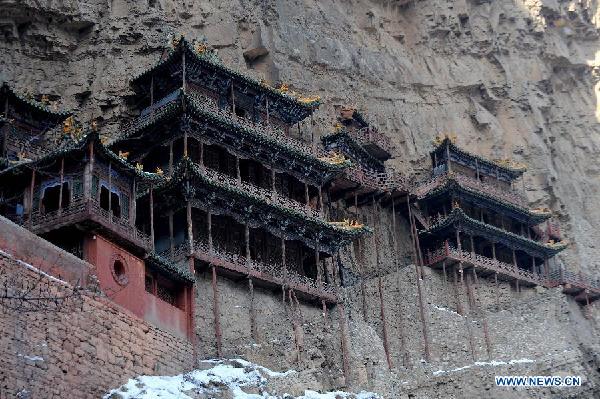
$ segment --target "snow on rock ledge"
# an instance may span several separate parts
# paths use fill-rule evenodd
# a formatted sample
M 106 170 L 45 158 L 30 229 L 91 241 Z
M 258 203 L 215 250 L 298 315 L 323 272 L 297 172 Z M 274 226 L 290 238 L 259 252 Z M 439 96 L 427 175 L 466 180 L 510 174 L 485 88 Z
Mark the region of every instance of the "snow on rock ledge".
M 285 392 L 276 392 L 270 387 L 270 383 L 275 381 L 293 376 L 297 373 L 293 370 L 282 373 L 272 371 L 264 367 L 239 359 L 232 360 L 211 360 L 201 362 L 200 368 L 185 374 L 173 376 L 141 376 L 131 379 L 127 383 L 105 395 L 103 399 L 253 399 L 382 399 L 378 394 L 367 392 L 362 392 L 357 394 L 340 391 L 321 393 L 309 390 L 305 390 L 303 395 L 293 396 Z

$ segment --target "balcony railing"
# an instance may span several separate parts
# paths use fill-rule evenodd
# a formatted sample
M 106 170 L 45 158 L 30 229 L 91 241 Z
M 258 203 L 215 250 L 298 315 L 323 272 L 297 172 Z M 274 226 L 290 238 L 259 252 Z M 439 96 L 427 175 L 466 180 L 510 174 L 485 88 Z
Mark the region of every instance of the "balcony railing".
M 588 275 L 580 272 L 577 273 L 569 271 L 563 270 L 556 270 L 551 273 L 549 277 L 550 283 L 554 286 L 567 284 L 575 287 L 591 291 L 595 293 L 600 293 L 600 281 L 595 279 Z
M 279 142 L 302 153 L 316 157 L 320 157 L 328 155 L 322 149 L 300 140 L 287 136 L 283 130 L 273 125 L 267 125 L 260 122 L 254 122 L 247 118 L 238 116 L 229 109 L 229 107 L 221 108 L 214 99 L 201 94 L 197 92 L 191 92 L 190 97 L 196 106 L 200 109 L 220 116 L 241 126 L 252 130 L 263 136 L 274 138 Z M 140 126 L 148 124 L 152 119 L 156 117 L 171 104 L 177 101 L 181 101 L 180 90 L 182 89 L 177 89 L 153 105 L 144 109 L 140 115 L 123 128 L 123 136 L 127 135 L 132 131 Z
M 456 180 L 462 186 L 473 189 L 479 192 L 490 194 L 504 200 L 523 208 L 527 208 L 528 203 L 525 197 L 521 194 L 511 189 L 503 189 L 494 185 L 482 182 L 478 180 L 462 174 L 452 173 L 445 173 L 431 178 L 420 184 L 416 190 L 416 194 L 420 199 L 430 191 L 442 186 L 447 182 L 450 177 Z
M 345 173 L 348 179 L 363 186 L 382 191 L 392 191 L 397 189 L 404 190 L 408 190 L 408 180 L 402 175 L 394 171 L 381 172 L 377 172 L 362 168 L 355 165 L 353 165 L 345 169 Z
M 35 233 L 49 231 L 54 229 L 71 223 L 88 220 L 92 220 L 101 225 L 115 234 L 145 249 L 151 248 L 151 242 L 150 237 L 130 224 L 130 221 L 113 215 L 101 207 L 99 202 L 95 200 L 81 196 L 82 197 L 73 198 L 69 205 L 61 209 L 48 212 L 37 211 L 32 213 L 29 222 L 26 216 L 20 219 L 20 223 Z
M 273 203 L 280 206 L 297 211 L 307 216 L 315 218 L 321 218 L 321 213 L 317 210 L 281 195 L 275 191 L 262 188 L 252 184 L 242 181 L 238 181 L 237 179 L 211 169 L 205 167 L 200 169 L 207 177 L 222 184 L 240 189 L 264 200 L 269 203 Z
M 503 275 L 509 276 L 516 279 L 528 281 L 540 285 L 547 285 L 548 281 L 542 276 L 519 268 L 512 264 L 507 263 L 478 254 L 471 252 L 460 250 L 446 242 L 441 247 L 427 254 L 426 259 L 426 264 L 430 266 L 434 265 L 448 258 L 475 266 L 484 269 L 493 271 Z
M 252 259 L 248 261 L 246 257 L 242 255 L 233 253 L 215 246 L 210 250 L 207 242 L 200 240 L 194 241 L 194 247 L 192 253 L 201 259 L 219 266 L 241 274 L 246 274 L 255 278 L 279 285 L 285 285 L 289 287 L 318 297 L 327 296 L 331 299 L 336 295 L 335 287 L 324 282 L 320 283 L 315 280 L 297 273 L 290 270 L 284 270 L 281 264 L 277 262 L 264 262 Z M 172 259 L 179 262 L 191 253 L 186 243 L 175 248 L 173 254 Z M 168 259 L 171 257 L 170 251 L 166 251 L 160 255 Z
M 364 127 L 366 128 L 351 130 L 350 133 L 351 137 L 362 146 L 376 145 L 378 147 L 382 150 L 391 155 L 393 151 L 393 147 L 389 138 L 385 135 L 380 132 L 376 129 L 369 127 Z

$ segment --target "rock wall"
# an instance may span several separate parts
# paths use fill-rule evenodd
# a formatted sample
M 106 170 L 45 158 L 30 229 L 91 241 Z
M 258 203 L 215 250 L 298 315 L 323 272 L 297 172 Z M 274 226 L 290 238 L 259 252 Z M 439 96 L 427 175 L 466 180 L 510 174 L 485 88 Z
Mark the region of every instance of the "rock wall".
M 442 132 L 456 132 L 460 145 L 487 157 L 510 157 L 530 165 L 524 183 L 531 206 L 549 206 L 560 215 L 563 232 L 572 245 L 557 260 L 569 269 L 598 273 L 600 211 L 595 207 L 600 189 L 600 169 L 595 157 L 600 147 L 598 1 L 504 0 L 336 1 L 332 0 L 264 1 L 129 0 L 47 1 L 23 0 L 0 4 L 1 76 L 23 90 L 48 94 L 64 108 L 77 110 L 82 120 L 97 118 L 107 131 L 115 131 L 128 114 L 129 79 L 157 60 L 170 33 L 181 33 L 193 38 L 205 36 L 228 65 L 271 81 L 286 81 L 293 90 L 321 95 L 325 101 L 314 122 L 317 135 L 330 131 L 338 108 L 346 103 L 357 106 L 396 144 L 396 155 L 388 165 L 409 174 L 425 174 L 431 137 Z M 362 240 L 360 250 L 344 249 L 341 262 L 352 271 L 352 285 L 345 291 L 351 370 L 348 385 L 379 391 L 390 397 L 480 397 L 482 392 L 493 392 L 492 397 L 590 397 L 598 394 L 598 305 L 582 309 L 558 290 L 522 289 L 520 293 L 504 282 L 498 286 L 483 278 L 474 289 L 477 307 L 470 313 L 468 292 L 444 281 L 441 273 L 426 270 L 422 286 L 423 322 L 406 221 L 399 217 L 396 229 L 391 228 L 389 210 L 379 214 L 369 206 L 360 209 L 361 219 L 376 227 L 381 253 L 377 265 L 373 241 Z M 249 327 L 248 289 L 244 283 L 219 279 L 224 354 L 242 356 L 272 368 L 313 370 L 324 388 L 341 385 L 340 322 L 336 308 L 328 313 L 330 329 L 325 331 L 321 311 L 308 303 L 301 306 L 305 352 L 311 354 L 298 363 L 292 324 L 278 293 L 256 291 L 259 342 L 252 339 Z M 557 373 L 584 375 L 587 385 L 579 390 L 540 390 L 516 391 L 493 388 L 494 374 Z M 197 304 L 199 351 L 202 358 L 215 356 L 210 276 L 198 275 Z M 378 275 L 382 275 L 383 301 L 392 372 L 388 371 L 383 341 Z M 264 45 L 267 54 L 246 64 L 242 52 Z M 432 360 L 424 363 L 423 324 L 427 329 Z M 455 314 L 459 300 L 468 317 Z M 310 137 L 309 124 L 302 125 L 303 137 Z M 485 340 L 484 324 L 488 327 L 490 354 Z M 396 231 L 397 249 L 393 249 L 392 231 Z
M 0 398 L 99 398 L 118 381 L 123 384 L 127 379 L 140 374 L 175 374 L 193 369 L 193 349 L 188 340 L 181 339 L 155 327 L 114 304 L 107 298 L 88 290 L 74 294 L 72 285 L 40 272 L 35 266 L 24 262 L 18 253 L 12 254 L 2 251 L 0 255 L 0 284 L 3 288 L 0 312 Z M 70 255 L 55 247 L 46 245 L 47 259 L 66 257 Z M 16 229 L 4 227 L 0 234 L 17 236 Z M 18 298 L 30 298 L 25 301 Z

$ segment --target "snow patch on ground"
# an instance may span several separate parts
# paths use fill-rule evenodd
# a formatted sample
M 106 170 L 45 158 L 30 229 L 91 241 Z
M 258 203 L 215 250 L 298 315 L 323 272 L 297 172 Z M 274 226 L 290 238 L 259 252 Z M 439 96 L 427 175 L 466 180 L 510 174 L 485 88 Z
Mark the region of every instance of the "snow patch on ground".
M 54 282 L 64 285 L 68 285 L 68 283 L 49 274 L 48 274 L 34 266 L 21 260 L 14 257 L 13 255 L 2 250 L 0 250 L 0 255 L 10 259 L 17 263 L 19 265 L 32 271 L 45 277 Z
M 435 309 L 441 311 L 447 312 L 459 317 L 463 317 L 463 316 L 456 312 L 450 309 L 443 307 L 435 305 L 430 305 Z
M 130 380 L 120 388 L 114 389 L 104 396 L 104 399 L 191 399 L 200 395 L 205 395 L 209 397 L 224 397 L 236 399 L 381 399 L 376 393 L 364 392 L 356 394 L 340 391 L 321 393 L 309 390 L 305 390 L 303 395 L 295 397 L 285 393 L 281 395 L 269 392 L 268 385 L 268 379 L 284 378 L 293 375 L 296 371 L 277 372 L 241 359 L 233 360 L 211 360 L 202 362 L 213 367 L 203 370 L 195 370 L 188 373 L 174 376 L 139 376 Z
M 483 367 L 490 366 L 494 367 L 508 365 L 528 363 L 533 363 L 536 361 L 529 359 L 524 358 L 522 359 L 513 360 L 505 361 L 498 361 L 480 362 L 476 362 L 473 364 L 449 370 L 442 370 L 434 371 L 432 375 L 436 376 L 448 373 L 461 371 L 467 369 L 475 367 Z

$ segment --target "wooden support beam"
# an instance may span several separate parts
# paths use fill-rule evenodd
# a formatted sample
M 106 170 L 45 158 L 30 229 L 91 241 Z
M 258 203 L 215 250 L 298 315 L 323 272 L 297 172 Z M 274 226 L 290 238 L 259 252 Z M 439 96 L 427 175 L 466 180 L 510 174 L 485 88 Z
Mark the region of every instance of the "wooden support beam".
M 488 360 L 492 360 L 492 342 L 490 337 L 487 319 L 486 315 L 486 311 L 482 307 L 477 304 L 477 297 L 476 293 L 479 286 L 479 282 L 475 267 L 472 270 L 474 280 L 474 284 L 475 284 L 473 293 L 474 297 L 474 303 L 477 308 L 477 312 L 481 313 L 484 336 L 488 358 Z
M 59 190 L 58 209 L 58 214 L 61 215 L 62 213 L 62 201 L 63 195 L 64 175 L 64 157 L 61 157 L 60 176 L 59 184 L 60 184 Z
M 281 236 L 281 257 L 282 263 L 283 277 L 284 285 L 287 284 L 287 274 L 286 255 L 286 251 L 285 238 Z M 285 301 L 285 297 L 284 295 L 284 299 Z
M 305 204 L 308 209 L 309 207 L 309 190 L 308 185 L 305 181 L 304 183 L 305 195 Z
M 446 260 L 445 258 L 442 262 L 442 266 L 444 279 L 444 285 L 447 285 L 447 277 L 446 264 Z
M 150 89 L 150 105 L 153 105 L 154 103 L 154 75 L 151 76 Z
M 155 241 L 154 220 L 154 213 L 153 192 L 153 187 L 151 183 L 149 193 L 149 204 L 150 210 L 149 208 L 150 216 L 150 233 L 151 247 L 153 253 L 155 250 Z
M 193 225 L 192 212 L 192 207 L 190 201 L 188 200 L 186 204 L 186 215 L 187 227 L 188 245 L 190 253 L 190 254 L 193 253 L 194 249 Z M 191 271 L 193 272 L 193 268 Z
M 168 172 L 169 176 L 172 176 L 173 175 L 174 167 L 174 157 L 173 146 L 173 142 L 172 139 L 169 143 L 169 161 L 168 168 L 169 168 Z
M 188 134 L 187 129 L 184 130 L 183 143 L 183 155 L 184 157 L 188 157 Z
M 255 301 L 253 281 L 251 277 L 248 277 L 248 284 L 250 297 L 249 306 L 251 334 L 253 340 L 258 343 L 259 342 L 259 338 L 256 321 L 256 316 Z
M 135 175 L 132 180 L 132 194 L 130 197 L 130 225 L 135 228 L 136 224 L 137 212 L 137 203 L 136 199 L 137 189 L 137 181 Z M 134 230 L 134 234 L 137 234 L 137 230 Z
M 342 360 L 343 372 L 345 381 L 345 385 L 348 386 L 350 383 L 349 352 L 347 336 L 347 329 L 346 327 L 347 321 L 346 321 L 344 304 L 340 302 L 337 306 L 338 310 L 340 331 L 341 336 L 340 338 L 341 344 Z
M 169 237 L 169 247 L 170 255 L 171 259 L 173 259 L 174 253 L 174 230 L 173 215 L 173 211 L 169 211 L 168 213 L 168 217 Z
M 34 195 L 36 172 L 35 168 L 32 168 L 31 180 L 30 181 L 29 199 L 28 220 L 28 224 L 31 224 L 32 220 L 33 207 Z
M 220 318 L 219 296 L 218 292 L 217 277 L 215 265 L 211 265 L 212 277 L 213 304 L 213 312 L 215 329 L 215 333 L 217 352 L 217 357 L 222 357 L 222 336 Z
M 109 162 L 108 165 L 108 207 L 109 221 L 112 221 L 112 162 Z
M 199 150 L 200 151 L 199 158 L 199 162 L 202 169 L 204 166 L 204 143 L 202 140 L 200 143 Z
M 213 253 L 213 247 L 212 226 L 212 214 L 210 210 L 208 210 L 207 213 L 207 229 L 208 245 L 209 253 Z
M 476 353 L 474 343 L 474 339 L 472 330 L 470 312 L 466 312 L 464 316 L 465 316 L 465 321 L 469 338 L 469 345 L 473 361 L 477 360 L 476 359 Z M 463 269 L 462 262 L 459 262 L 459 268 L 460 282 L 463 292 L 466 292 L 468 296 L 467 288 L 465 285 L 464 271 Z
M 498 272 L 494 272 L 495 289 L 496 287 L 495 291 L 496 307 L 498 311 L 500 309 L 499 296 L 499 292 L 500 288 L 499 287 L 498 276 Z
M 380 316 L 382 325 L 384 350 L 385 351 L 387 363 L 390 370 L 393 368 L 388 341 L 387 323 L 386 323 L 384 302 L 382 280 L 381 275 L 378 278 L 378 287 L 380 303 Z
M 452 266 L 454 280 L 453 281 L 453 289 L 455 296 L 456 303 L 457 313 L 461 315 L 464 315 L 464 310 L 462 306 L 462 302 L 460 298 L 460 293 L 458 289 L 458 277 L 456 267 L 455 265 L 453 268 Z

